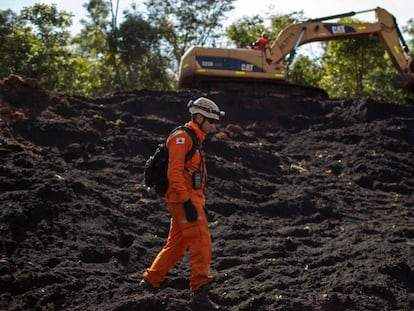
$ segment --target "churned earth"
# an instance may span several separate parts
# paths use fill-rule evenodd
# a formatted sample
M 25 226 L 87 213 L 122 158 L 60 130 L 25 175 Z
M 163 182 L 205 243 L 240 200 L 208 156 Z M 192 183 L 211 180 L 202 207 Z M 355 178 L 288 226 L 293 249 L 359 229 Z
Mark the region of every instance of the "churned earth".
M 169 214 L 161 199 L 143 185 L 143 165 L 158 143 L 176 126 L 188 120 L 186 102 L 203 94 L 213 98 L 227 114 L 218 131 L 207 139 L 205 148 L 208 155 L 209 183 L 207 198 L 213 245 L 212 272 L 217 278 L 211 289 L 212 300 L 226 310 L 414 310 L 414 106 L 403 106 L 361 98 L 317 101 L 295 97 L 248 96 L 235 93 L 203 93 L 199 91 L 160 92 L 144 90 L 111 94 L 98 98 L 86 98 L 48 92 L 35 80 L 24 80 L 11 76 L 0 81 L 0 310 L 189 310 L 189 268 L 187 256 L 172 270 L 158 292 L 144 291 L 138 285 L 141 274 L 165 243 L 169 227 Z

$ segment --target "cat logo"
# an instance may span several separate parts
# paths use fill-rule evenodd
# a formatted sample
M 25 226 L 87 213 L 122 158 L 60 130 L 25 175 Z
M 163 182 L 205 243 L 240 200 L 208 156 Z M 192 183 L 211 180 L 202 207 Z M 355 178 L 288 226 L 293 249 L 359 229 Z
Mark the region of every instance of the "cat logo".
M 335 34 L 342 33 L 346 33 L 345 26 L 343 25 L 334 25 L 336 26 L 332 26 L 332 33 Z
M 245 63 L 241 64 L 241 70 L 244 71 L 249 71 L 249 72 L 253 71 L 253 64 L 243 64 Z

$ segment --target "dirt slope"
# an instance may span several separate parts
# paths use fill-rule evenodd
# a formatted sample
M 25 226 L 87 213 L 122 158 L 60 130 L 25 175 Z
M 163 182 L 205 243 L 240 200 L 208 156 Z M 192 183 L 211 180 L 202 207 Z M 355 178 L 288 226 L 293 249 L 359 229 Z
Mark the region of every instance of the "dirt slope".
M 212 269 L 217 279 L 212 289 L 212 299 L 226 310 L 413 310 L 414 303 L 414 108 L 360 99 L 315 102 L 298 98 L 250 97 L 222 93 L 209 95 L 226 111 L 227 116 L 218 133 L 209 138 L 205 146 L 208 153 L 209 185 L 207 197 L 214 246 Z M 121 93 L 94 99 L 51 94 L 35 82 L 11 78 L 0 81 L 0 310 L 188 310 L 189 291 L 188 284 L 189 268 L 185 257 L 171 272 L 159 293 L 142 292 L 133 276 L 149 265 L 165 241 L 169 225 L 169 216 L 163 202 L 142 184 L 143 164 L 158 142 L 175 126 L 187 120 L 186 102 L 202 93 L 140 91 Z

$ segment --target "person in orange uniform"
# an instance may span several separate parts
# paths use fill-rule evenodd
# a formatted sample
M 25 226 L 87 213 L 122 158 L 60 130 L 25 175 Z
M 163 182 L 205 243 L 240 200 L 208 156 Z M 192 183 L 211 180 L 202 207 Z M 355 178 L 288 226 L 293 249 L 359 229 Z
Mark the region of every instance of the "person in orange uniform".
M 201 97 L 188 103 L 188 108 L 191 115 L 191 121 L 184 124 L 196 133 L 199 144 L 199 148 L 191 159 L 185 162 L 185 156 L 192 147 L 192 140 L 188 133 L 180 129 L 170 134 L 167 140 L 167 146 L 169 154 L 168 173 L 168 187 L 166 193 L 166 203 L 171 216 L 171 221 L 169 235 L 166 243 L 153 262 L 150 268 L 147 268 L 143 274 L 142 286 L 153 288 L 158 288 L 165 278 L 170 269 L 180 260 L 188 249 L 190 253 L 189 259 L 191 267 L 190 287 L 193 293 L 191 303 L 194 310 L 217 310 L 218 306 L 211 301 L 208 294 L 209 284 L 214 278 L 209 274 L 211 259 L 212 247 L 207 218 L 204 210 L 205 204 L 205 188 L 207 176 L 205 155 L 201 147 L 207 133 L 215 129 L 215 124 L 224 114 L 214 102 L 207 98 Z
M 257 39 L 255 43 L 254 44 L 253 48 L 259 50 L 265 50 L 270 42 L 269 35 L 267 32 L 263 32 L 261 37 Z
M 269 35 L 267 32 L 263 32 L 261 37 L 257 39 L 255 43 L 253 45 L 253 49 L 260 50 L 264 51 L 267 63 L 271 63 L 271 57 L 268 45 L 272 41 L 269 39 Z

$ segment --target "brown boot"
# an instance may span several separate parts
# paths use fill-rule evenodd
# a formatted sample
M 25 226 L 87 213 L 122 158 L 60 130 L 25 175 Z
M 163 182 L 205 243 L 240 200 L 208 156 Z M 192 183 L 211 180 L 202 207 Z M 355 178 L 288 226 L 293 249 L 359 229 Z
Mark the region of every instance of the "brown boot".
M 219 306 L 215 304 L 210 300 L 209 295 L 209 288 L 208 284 L 206 284 L 193 293 L 192 299 L 190 305 L 191 309 L 195 311 L 219 310 L 220 310 Z

